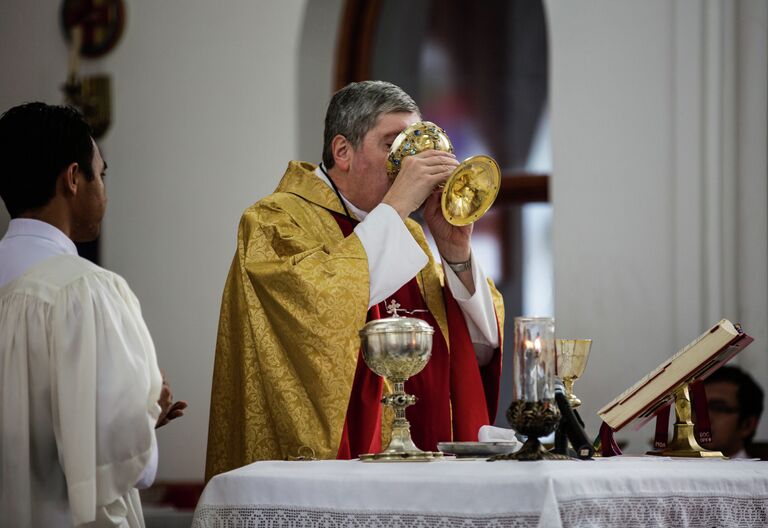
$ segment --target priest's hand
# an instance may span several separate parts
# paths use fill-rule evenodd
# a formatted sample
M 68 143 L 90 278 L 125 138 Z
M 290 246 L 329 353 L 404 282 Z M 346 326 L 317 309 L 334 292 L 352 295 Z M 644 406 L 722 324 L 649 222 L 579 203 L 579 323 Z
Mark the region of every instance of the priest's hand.
M 164 375 L 160 397 L 158 403 L 161 408 L 161 412 L 156 423 L 156 428 L 162 427 L 171 421 L 183 415 L 188 405 L 186 401 L 180 400 L 173 403 L 173 396 L 169 385 Z
M 403 158 L 401 169 L 382 201 L 394 208 L 403 219 L 407 218 L 412 212 L 419 208 L 438 185 L 445 182 L 459 163 L 452 153 L 434 150 L 428 150 Z
M 442 212 L 441 201 L 442 189 L 437 189 L 427 198 L 424 209 L 424 217 L 440 254 L 445 261 L 452 263 L 462 263 L 468 261 L 471 255 L 471 236 L 474 224 L 463 226 L 454 226 L 445 219 Z M 455 273 L 467 289 L 470 295 L 474 294 L 475 288 L 471 268 Z

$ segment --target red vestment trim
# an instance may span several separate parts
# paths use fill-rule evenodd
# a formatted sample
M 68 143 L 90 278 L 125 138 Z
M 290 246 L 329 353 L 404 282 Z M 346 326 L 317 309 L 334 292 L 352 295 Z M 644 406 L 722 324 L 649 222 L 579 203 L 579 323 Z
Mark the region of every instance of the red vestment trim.
M 660 450 L 667 449 L 668 437 L 669 419 L 671 411 L 671 407 L 675 403 L 671 403 L 664 406 L 657 412 L 654 442 L 654 448 Z
M 447 287 L 443 288 L 449 331 L 450 351 L 436 321 L 428 309 L 415 277 L 390 296 L 406 310 L 426 310 L 407 315 L 423 319 L 435 329 L 431 358 L 426 367 L 418 374 L 407 381 L 405 386 L 406 392 L 417 396 L 417 403 L 406 410 L 414 443 L 423 450 L 435 451 L 440 441 L 476 441 L 479 427 L 490 423 L 489 417 L 495 418 L 498 396 L 501 361 L 501 354 L 497 351 L 488 366 L 479 369 L 463 313 Z M 361 454 L 381 451 L 381 403 L 383 380 L 369 369 L 359 353 L 357 365 L 337 458 L 342 459 L 356 458 Z M 353 232 L 355 221 L 334 212 L 333 214 L 345 237 Z M 387 316 L 383 302 L 368 310 L 368 321 Z
M 701 380 L 697 380 L 689 384 L 689 393 L 695 413 L 695 430 L 698 442 L 701 447 L 707 449 L 712 445 L 711 423 L 704 382 Z
M 606 457 L 616 456 L 622 454 L 622 452 L 615 440 L 613 433 L 613 429 L 606 423 L 602 422 L 600 427 L 599 434 L 601 450 L 601 456 Z

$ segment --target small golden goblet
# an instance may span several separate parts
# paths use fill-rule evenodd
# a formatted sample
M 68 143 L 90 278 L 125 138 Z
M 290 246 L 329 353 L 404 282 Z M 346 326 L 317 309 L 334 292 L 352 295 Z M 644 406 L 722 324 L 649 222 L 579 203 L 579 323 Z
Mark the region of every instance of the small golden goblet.
M 457 167 L 445 183 L 441 198 L 441 206 L 444 218 L 453 225 L 460 226 L 471 224 L 481 217 L 493 204 L 500 188 L 501 175 L 497 162 L 488 156 L 479 155 L 468 158 Z M 421 121 L 411 125 L 398 135 L 391 146 L 387 161 L 387 172 L 393 180 L 399 172 L 403 158 L 430 149 L 454 153 L 454 149 L 445 131 L 434 123 L 427 121 Z
M 413 443 L 410 433 L 410 425 L 405 414 L 406 407 L 416 403 L 416 397 L 405 393 L 404 384 L 407 379 L 421 371 L 426 365 L 431 355 L 434 330 L 431 325 L 418 318 L 402 317 L 397 315 L 398 304 L 394 301 L 386 308 L 393 316 L 368 322 L 360 332 L 362 352 L 365 362 L 372 371 L 390 381 L 393 386 L 393 391 L 382 399 L 382 403 L 392 407 L 394 411 L 391 438 L 388 446 L 380 453 L 359 455 L 362 461 L 430 461 L 442 457 L 442 453 L 423 451 Z
M 580 406 L 582 402 L 573 392 L 573 385 L 576 379 L 583 375 L 588 359 L 592 343 L 592 339 L 556 339 L 557 362 L 556 367 L 557 374 L 563 381 L 567 398 L 570 405 L 574 409 Z

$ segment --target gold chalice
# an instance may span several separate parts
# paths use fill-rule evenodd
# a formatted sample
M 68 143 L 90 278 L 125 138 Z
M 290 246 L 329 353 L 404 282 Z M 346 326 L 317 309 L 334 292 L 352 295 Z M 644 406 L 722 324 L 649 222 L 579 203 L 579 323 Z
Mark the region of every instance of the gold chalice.
M 568 401 L 570 405 L 574 409 L 581 405 L 581 400 L 573 394 L 573 383 L 584 373 L 592 343 L 592 339 L 556 339 L 557 362 L 556 367 L 557 375 L 562 379 Z
M 426 365 L 431 355 L 434 330 L 429 324 L 419 318 L 401 317 L 396 314 L 400 305 L 393 301 L 386 309 L 393 317 L 369 321 L 360 332 L 363 359 L 372 371 L 390 381 L 393 386 L 393 391 L 382 399 L 382 404 L 391 406 L 394 411 L 391 438 L 388 446 L 380 453 L 359 455 L 362 461 L 428 461 L 442 457 L 442 453 L 422 451 L 413 442 L 410 433 L 410 425 L 405 414 L 406 407 L 416 403 L 416 397 L 405 393 L 404 384 L 407 379 L 421 371 Z
M 460 226 L 471 224 L 487 212 L 495 200 L 499 190 L 501 177 L 499 167 L 495 160 L 487 156 L 481 155 L 468 158 L 457 167 L 444 185 L 441 200 L 442 211 L 446 220 L 453 225 Z M 399 172 L 403 158 L 431 149 L 454 153 L 451 142 L 443 129 L 429 121 L 421 121 L 411 125 L 398 135 L 391 146 L 387 161 L 387 172 L 393 180 Z

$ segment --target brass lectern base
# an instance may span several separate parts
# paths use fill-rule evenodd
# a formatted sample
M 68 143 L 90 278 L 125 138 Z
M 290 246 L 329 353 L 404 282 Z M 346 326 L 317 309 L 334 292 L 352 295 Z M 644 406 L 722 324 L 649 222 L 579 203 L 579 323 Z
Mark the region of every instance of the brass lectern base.
M 363 454 L 359 457 L 361 461 L 366 462 L 429 462 L 443 458 L 443 453 L 439 452 L 419 451 L 417 452 L 383 452 L 372 454 Z
M 653 451 L 647 452 L 648 455 L 678 457 L 703 458 L 727 458 L 721 452 L 707 450 L 701 447 L 696 439 L 694 424 L 692 422 L 691 405 L 688 385 L 686 384 L 675 391 L 675 410 L 676 420 L 673 427 L 673 437 L 667 448 L 660 451 Z
M 716 451 L 689 449 L 675 449 L 670 448 L 660 451 L 650 451 L 645 454 L 649 455 L 660 456 L 679 457 L 702 458 L 727 458 L 721 452 Z

